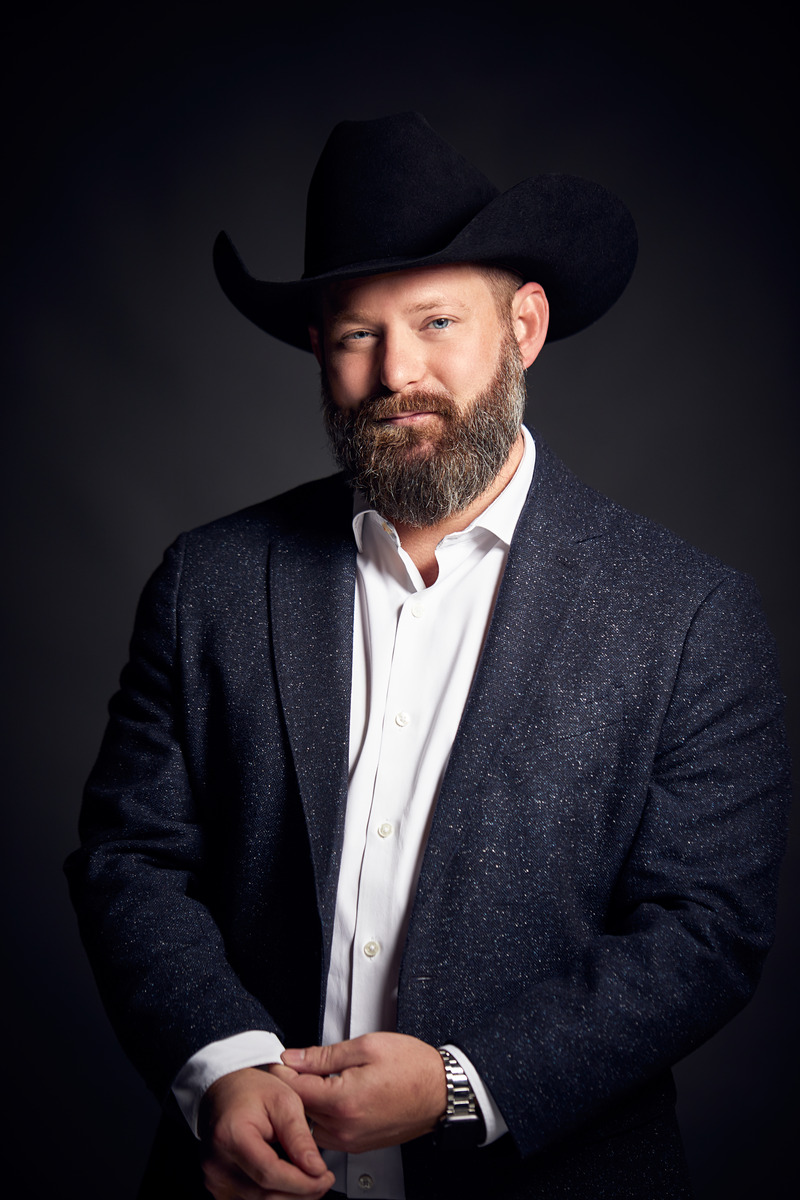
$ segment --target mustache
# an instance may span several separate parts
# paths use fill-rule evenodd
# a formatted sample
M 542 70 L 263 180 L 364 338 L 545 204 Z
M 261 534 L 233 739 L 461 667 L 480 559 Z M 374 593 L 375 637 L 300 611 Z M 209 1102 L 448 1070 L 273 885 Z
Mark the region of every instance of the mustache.
M 357 417 L 360 422 L 376 422 L 411 413 L 432 412 L 447 418 L 457 415 L 458 410 L 451 394 L 420 390 L 413 392 L 406 392 L 401 395 L 392 392 L 382 391 L 374 394 L 363 401 L 357 411 Z

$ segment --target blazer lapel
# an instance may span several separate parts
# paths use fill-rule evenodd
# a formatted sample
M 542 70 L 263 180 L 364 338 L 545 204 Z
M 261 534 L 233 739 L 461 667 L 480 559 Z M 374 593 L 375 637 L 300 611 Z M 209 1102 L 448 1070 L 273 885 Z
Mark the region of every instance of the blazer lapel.
M 331 938 L 347 796 L 353 617 L 356 549 L 351 529 L 352 494 L 340 485 L 327 512 L 310 513 L 299 529 L 290 531 L 271 545 L 268 575 L 269 599 L 278 686 L 307 826 L 326 950 Z
M 412 921 L 416 919 L 456 849 L 474 805 L 480 803 L 482 782 L 497 746 L 505 743 L 521 713 L 531 714 L 536 727 L 537 684 L 544 664 L 553 652 L 565 621 L 577 604 L 598 563 L 592 545 L 608 520 L 593 502 L 595 494 L 578 482 L 538 438 L 537 462 L 531 491 L 517 527 L 484 648 L 454 744 L 434 814 L 418 884 Z

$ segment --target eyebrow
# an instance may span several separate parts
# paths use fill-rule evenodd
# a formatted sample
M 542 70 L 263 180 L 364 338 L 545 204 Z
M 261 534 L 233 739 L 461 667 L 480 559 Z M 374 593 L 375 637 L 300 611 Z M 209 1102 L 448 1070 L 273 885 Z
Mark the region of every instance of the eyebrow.
M 409 305 L 402 310 L 404 314 L 413 315 L 441 308 L 466 312 L 470 311 L 469 305 L 449 297 L 434 295 Z M 369 313 L 359 310 L 344 308 L 330 313 L 330 323 L 337 324 L 361 323 L 368 324 L 373 319 Z
M 410 313 L 416 313 L 428 310 L 433 308 L 456 309 L 463 311 L 469 311 L 469 306 L 450 297 L 438 296 L 428 297 L 404 310 Z

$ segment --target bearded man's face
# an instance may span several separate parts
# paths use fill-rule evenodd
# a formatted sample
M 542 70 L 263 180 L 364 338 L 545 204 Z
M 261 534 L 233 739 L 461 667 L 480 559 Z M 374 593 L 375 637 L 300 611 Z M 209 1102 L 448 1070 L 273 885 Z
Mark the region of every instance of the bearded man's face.
M 324 417 L 337 459 L 371 506 L 392 522 L 418 527 L 433 525 L 469 507 L 492 483 L 507 460 L 519 432 L 525 405 L 524 371 L 509 319 L 503 319 L 487 283 L 475 268 L 458 266 L 406 272 L 351 282 L 338 300 L 327 328 L 322 376 Z

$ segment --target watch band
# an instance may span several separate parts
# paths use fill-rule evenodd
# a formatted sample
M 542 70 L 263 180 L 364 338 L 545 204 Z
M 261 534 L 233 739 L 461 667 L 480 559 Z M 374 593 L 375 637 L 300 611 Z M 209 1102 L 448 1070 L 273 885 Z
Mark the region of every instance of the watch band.
M 485 1126 L 476 1097 L 465 1072 L 456 1058 L 448 1050 L 437 1048 L 444 1064 L 447 1090 L 447 1106 L 435 1133 L 436 1143 L 445 1148 L 461 1148 L 478 1146 L 485 1138 Z

